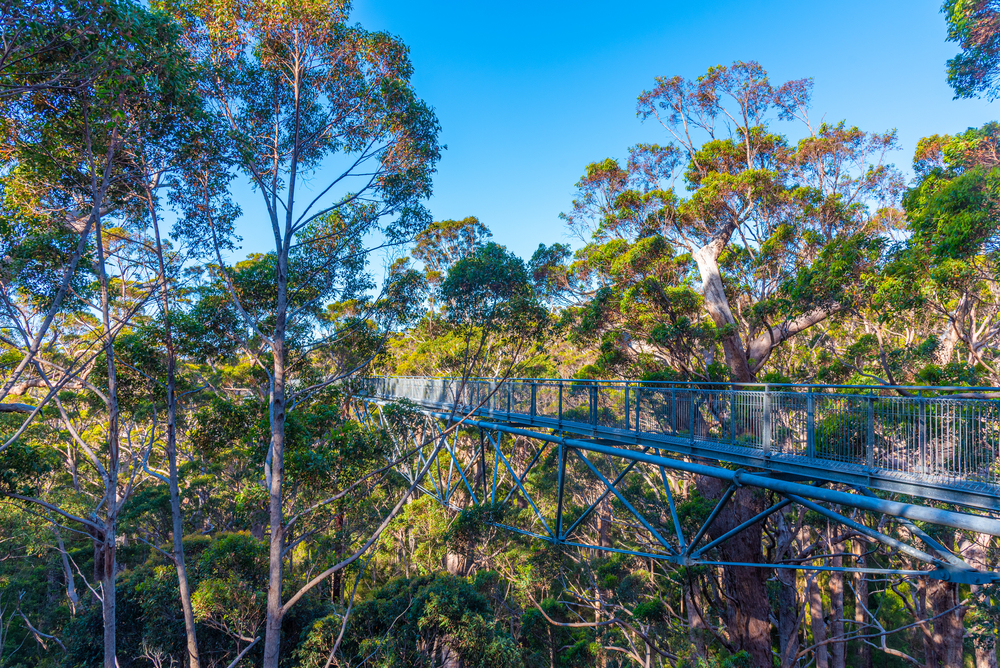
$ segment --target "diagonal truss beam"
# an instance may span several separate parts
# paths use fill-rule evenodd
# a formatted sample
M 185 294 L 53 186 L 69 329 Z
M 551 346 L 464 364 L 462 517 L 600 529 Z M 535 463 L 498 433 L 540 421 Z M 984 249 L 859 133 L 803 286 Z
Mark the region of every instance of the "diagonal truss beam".
M 560 539 L 563 539 L 571 535 L 576 528 L 589 517 L 590 514 L 612 493 L 612 489 L 617 487 L 621 480 L 633 469 L 637 462 L 630 462 L 626 468 L 618 474 L 610 486 L 606 486 L 605 490 L 598 498 L 598 499 L 589 505 L 564 534 L 561 534 Z
M 447 450 L 451 459 L 447 488 L 430 475 L 435 491 L 422 490 L 449 507 L 452 494 L 461 485 L 453 476 L 454 469 L 469 491 L 473 503 L 486 503 L 487 463 L 485 440 L 494 449 L 493 486 L 489 499 L 495 504 L 502 461 L 514 484 L 501 502 L 506 503 L 519 489 L 549 535 L 496 523 L 498 527 L 553 543 L 660 559 L 683 565 L 694 564 L 913 575 L 973 584 L 1000 581 L 1000 574 L 977 571 L 916 525 L 916 521 L 1000 536 L 1000 519 L 881 499 L 864 487 L 857 488 L 860 493 L 843 492 L 822 487 L 823 483 L 809 484 L 661 456 L 658 447 L 647 445 L 640 450 L 624 442 L 618 446 L 535 431 L 496 422 L 466 419 L 465 424 L 480 429 L 481 444 L 470 460 L 468 472 L 481 460 L 483 471 L 483 497 L 477 496 L 459 456 L 456 437 L 453 443 L 444 442 L 435 451 Z M 935 570 L 908 570 L 798 564 L 737 563 L 702 559 L 704 554 L 793 503 L 817 513 L 901 553 L 931 565 Z M 665 552 L 597 546 L 567 540 L 579 524 L 612 493 L 663 548 Z M 524 482 L 546 449 L 546 444 L 537 449 L 520 476 L 502 450 L 503 435 L 520 436 L 559 446 L 558 479 L 554 532 Z M 666 472 L 668 470 L 713 477 L 731 484 L 691 540 L 685 542 Z M 618 490 L 619 484 L 639 463 L 658 467 L 680 547 L 675 549 Z M 567 531 L 562 528 L 568 452 L 573 451 L 606 488 Z M 772 490 L 785 498 L 699 548 L 703 540 L 740 485 Z M 878 513 L 896 520 L 928 547 L 927 552 L 829 509 L 820 503 Z M 615 466 L 613 483 L 587 458 L 587 453 L 602 454 L 610 458 L 628 460 L 624 467 Z M 369 411 L 366 405 L 363 411 L 354 410 L 360 420 L 374 429 L 376 419 L 388 427 L 380 411 Z M 415 451 L 422 471 L 435 464 L 418 446 Z M 446 424 L 456 421 L 450 415 L 423 410 L 427 420 L 444 419 Z M 389 433 L 397 450 L 404 453 L 396 433 Z M 434 422 L 440 438 L 445 436 L 439 425 Z M 643 474 L 648 485 L 654 481 Z
M 554 541 L 556 537 L 532 498 L 525 489 L 520 478 L 517 477 L 515 471 L 506 457 L 503 453 L 499 446 L 496 447 L 496 453 L 503 462 L 505 466 L 508 470 L 518 488 L 524 496 L 533 509 L 536 515 Z
M 602 473 L 593 465 L 582 451 L 574 449 L 573 451 L 590 469 L 619 500 L 629 511 L 656 539 L 667 551 L 668 554 L 676 553 L 674 549 L 646 519 L 634 507 Z
M 962 559 L 955 555 L 949 550 L 909 520 L 905 518 L 897 518 L 897 521 L 904 525 L 909 531 L 915 535 L 929 547 L 943 560 L 955 567 L 964 570 L 974 571 L 975 569 Z M 874 493 L 866 488 L 862 487 L 857 489 L 866 496 L 875 497 Z
M 732 483 L 726 490 L 703 524 L 683 552 L 682 556 L 686 557 L 690 557 L 691 552 L 697 545 L 705 534 L 714 523 L 720 513 L 728 504 L 739 485 L 738 483 Z
M 739 533 L 762 521 L 773 514 L 792 504 L 791 500 L 786 498 L 743 523 L 734 528 L 700 548 L 693 552 L 692 559 L 698 559 L 705 553 L 717 546 L 727 541 Z
M 820 514 L 834 521 L 850 528 L 860 533 L 883 543 L 918 560 L 938 566 L 943 567 L 944 563 L 939 559 L 925 552 L 877 531 L 802 497 L 790 493 L 787 498 L 804 507 Z

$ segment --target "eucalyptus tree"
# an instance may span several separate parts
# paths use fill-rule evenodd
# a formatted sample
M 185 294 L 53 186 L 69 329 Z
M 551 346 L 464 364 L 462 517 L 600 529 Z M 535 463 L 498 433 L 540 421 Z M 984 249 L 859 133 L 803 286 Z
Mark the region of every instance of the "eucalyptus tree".
M 334 368 L 325 379 L 291 386 L 296 362 L 307 359 L 342 334 L 313 328 L 325 303 L 362 296 L 372 285 L 364 266 L 373 249 L 400 244 L 430 222 L 420 201 L 430 195 L 430 180 L 439 155 L 438 124 L 432 110 L 415 95 L 409 80 L 413 71 L 404 45 L 389 35 L 350 25 L 347 2 L 297 2 L 280 4 L 259 0 L 235 0 L 216 4 L 164 2 L 186 27 L 187 39 L 206 71 L 202 88 L 230 148 L 225 161 L 206 169 L 206 179 L 216 170 L 234 171 L 248 181 L 254 192 L 237 203 L 245 210 L 258 211 L 273 237 L 274 250 L 259 260 L 260 275 L 270 274 L 258 313 L 247 307 L 219 251 L 216 268 L 241 319 L 243 349 L 267 373 L 270 435 L 264 475 L 269 497 L 270 539 L 264 666 L 278 665 L 282 619 L 300 595 L 283 600 L 283 563 L 287 555 L 284 485 L 286 432 L 289 410 L 354 370 Z M 204 203 L 194 202 L 195 218 L 211 229 L 218 247 L 226 240 L 216 226 L 211 193 L 203 191 Z
M 7 497 L 34 506 L 54 521 L 71 523 L 92 536 L 103 613 L 105 666 L 116 666 L 116 535 L 123 506 L 142 479 L 143 454 L 152 444 L 131 442 L 132 435 L 149 430 L 145 415 L 121 395 L 121 373 L 115 342 L 140 317 L 156 289 L 135 262 L 136 245 L 127 227 L 127 210 L 146 187 L 146 174 L 131 151 L 138 139 L 165 146 L 177 143 L 176 122 L 196 107 L 186 55 L 178 46 L 176 27 L 166 15 L 127 3 L 108 3 L 81 38 L 89 45 L 90 77 L 71 87 L 47 85 L 34 90 L 31 105 L 14 105 L 7 147 L 8 167 L 4 179 L 3 342 L 17 361 L 4 379 L 3 392 L 36 395 L 34 405 L 16 404 L 25 417 L 19 426 L 4 434 L 0 454 L 29 435 L 33 423 L 50 417 L 72 437 L 65 458 L 77 481 L 76 452 L 93 477 L 73 490 L 84 495 L 63 505 L 59 491 L 50 491 L 51 497 L 9 493 Z M 56 49 L 46 56 L 79 57 L 77 50 Z M 37 68 L 49 66 L 53 60 L 37 57 Z M 74 399 L 59 396 L 62 390 L 78 391 Z
M 102 31 L 122 18 L 122 10 L 127 4 L 111 0 L 13 0 L 0 5 L 0 30 L 4 38 L 0 41 L 0 105 L 8 105 L 27 94 L 53 90 L 69 91 L 77 90 L 91 82 L 107 64 L 105 49 L 111 45 L 99 37 Z
M 634 146 L 625 165 L 609 160 L 589 166 L 565 221 L 586 243 L 566 269 L 570 276 L 561 283 L 579 296 L 579 326 L 614 335 L 602 341 L 598 363 L 626 366 L 653 357 L 642 372 L 751 382 L 764 373 L 773 355 L 802 333 L 839 314 L 848 313 L 874 289 L 890 227 L 899 223 L 893 208 L 903 187 L 900 175 L 886 159 L 895 146 L 895 132 L 871 134 L 843 123 L 812 125 L 808 113 L 812 82 L 805 79 L 773 84 L 759 63 L 740 62 L 714 67 L 695 80 L 661 77 L 638 97 L 637 116 L 658 122 L 670 143 Z M 766 567 L 740 566 L 725 568 L 726 616 L 734 648 L 746 650 L 759 666 L 771 662 Z M 709 531 L 722 533 L 763 510 L 763 497 L 741 490 Z M 764 563 L 759 525 L 721 547 L 724 560 L 745 564 Z M 696 487 L 704 498 L 719 499 L 724 491 L 714 478 L 698 478 Z M 777 132 L 778 122 L 793 122 L 798 141 Z M 715 359 L 720 348 L 725 366 Z
M 411 256 L 422 263 L 429 282 L 433 285 L 439 284 L 447 273 L 448 269 L 461 259 L 466 257 L 493 237 L 491 231 L 473 215 L 460 220 L 446 220 L 433 223 L 417 234 Z
M 453 363 L 455 375 L 463 379 L 478 377 L 506 377 L 541 340 L 549 321 L 549 315 L 542 305 L 531 281 L 526 263 L 501 245 L 490 242 L 454 263 L 440 286 L 439 299 L 443 306 L 446 320 L 461 343 Z
M 941 9 L 946 17 L 948 28 L 948 40 L 960 43 L 962 51 L 947 62 L 948 83 L 954 88 L 956 98 L 967 98 L 983 96 L 995 100 L 999 89 L 997 77 L 1000 58 L 1000 4 L 993 0 L 945 0 Z
M 901 176 L 886 159 L 895 146 L 895 132 L 869 134 L 843 123 L 812 126 L 807 115 L 812 83 L 804 79 L 773 85 L 759 63 L 739 63 L 714 67 L 696 80 L 660 77 L 653 88 L 638 96 L 638 116 L 659 122 L 671 142 L 665 145 L 645 144 L 634 147 L 625 168 L 612 161 L 590 165 L 566 221 L 589 244 L 577 253 L 580 276 L 603 279 L 584 283 L 592 295 L 626 277 L 623 299 L 608 299 L 614 319 L 638 318 L 637 334 L 651 342 L 714 341 L 721 347 L 730 378 L 742 382 L 752 381 L 782 344 L 835 314 L 850 310 L 865 275 L 875 270 L 902 186 Z M 795 142 L 773 130 L 776 121 L 796 121 L 803 138 Z M 712 345 L 703 345 L 702 368 L 712 361 Z M 679 179 L 689 194 L 681 196 L 674 187 Z M 664 284 L 681 288 L 670 294 Z M 663 326 L 653 326 L 658 314 Z
M 995 193 L 1000 179 L 1000 159 L 997 152 L 1000 139 L 1000 125 L 992 123 L 951 136 L 930 136 L 919 143 L 914 163 L 918 180 L 903 198 L 909 236 L 898 247 L 886 269 L 875 304 L 880 311 L 913 313 L 925 325 L 917 342 L 932 354 L 911 372 L 934 384 L 947 383 L 994 384 L 1000 380 L 1000 321 L 1000 228 L 995 220 L 998 204 Z

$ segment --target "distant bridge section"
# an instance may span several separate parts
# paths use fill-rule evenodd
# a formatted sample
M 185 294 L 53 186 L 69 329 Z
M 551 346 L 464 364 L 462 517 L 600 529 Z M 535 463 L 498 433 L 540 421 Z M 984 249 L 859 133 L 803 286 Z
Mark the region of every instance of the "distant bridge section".
M 493 423 L 573 434 L 607 446 L 629 450 L 656 448 L 659 452 L 754 467 L 780 479 L 838 483 L 1000 512 L 1000 403 L 998 390 L 991 388 L 924 387 L 892 388 L 869 386 L 643 382 L 554 379 L 479 379 L 464 381 L 444 378 L 388 377 L 363 379 L 363 394 L 379 400 L 407 400 L 425 410 L 471 415 Z

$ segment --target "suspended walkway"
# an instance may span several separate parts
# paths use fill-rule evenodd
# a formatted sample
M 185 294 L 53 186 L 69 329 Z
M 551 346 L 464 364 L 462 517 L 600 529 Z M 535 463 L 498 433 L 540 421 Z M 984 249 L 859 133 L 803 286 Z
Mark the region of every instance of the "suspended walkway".
M 530 527 L 506 527 L 554 542 L 594 547 L 592 541 L 576 542 L 572 536 L 601 503 L 612 496 L 630 513 L 629 522 L 649 549 L 601 548 L 688 563 L 723 563 L 703 560 L 711 549 L 790 504 L 801 505 L 935 567 L 930 576 L 976 583 L 997 579 L 993 573 L 979 573 L 924 532 L 913 521 L 919 521 L 1000 536 L 1000 521 L 988 516 L 1000 511 L 1000 401 L 992 388 L 900 388 L 770 384 L 676 383 L 550 379 L 473 379 L 392 377 L 362 379 L 355 388 L 365 420 L 386 419 L 371 407 L 403 401 L 433 422 L 440 438 L 427 440 L 429 425 L 396 447 L 398 453 L 420 440 L 418 463 L 400 469 L 426 491 L 451 506 L 460 487 L 472 503 L 520 498 L 532 507 L 537 521 Z M 730 484 L 703 528 L 690 540 L 683 536 L 665 471 L 710 476 Z M 699 547 L 737 487 L 746 485 L 769 490 L 783 497 L 771 509 Z M 904 533 L 923 542 L 929 553 L 859 523 L 816 502 L 888 515 L 906 526 Z M 601 490 L 591 505 L 566 523 L 563 498 L 569 486 Z M 480 448 L 464 452 L 458 445 L 457 430 L 445 431 L 457 422 L 480 431 Z M 650 494 L 665 495 L 668 531 L 646 516 L 657 511 Z M 534 453 L 511 445 L 518 440 L 542 444 Z M 649 491 L 650 480 L 661 477 L 662 490 Z M 492 482 L 488 470 L 487 442 L 493 454 Z M 434 464 L 438 470 L 430 485 L 423 482 Z M 447 479 L 441 471 L 441 455 L 447 456 Z M 540 466 L 548 447 L 552 465 Z M 940 502 L 960 507 L 954 510 L 940 509 Z M 571 453 L 579 466 L 566 468 Z M 632 503 L 629 494 L 641 496 L 645 501 Z M 544 471 L 558 479 L 547 485 Z M 433 443 L 436 449 L 425 452 L 421 446 Z

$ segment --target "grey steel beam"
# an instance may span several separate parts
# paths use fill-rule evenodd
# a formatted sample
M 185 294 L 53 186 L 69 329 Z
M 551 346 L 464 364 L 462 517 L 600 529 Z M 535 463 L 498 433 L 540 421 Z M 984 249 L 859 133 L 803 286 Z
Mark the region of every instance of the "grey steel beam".
M 682 528 L 678 516 L 671 488 L 667 479 L 664 466 L 658 466 L 667 498 L 673 524 L 678 541 L 679 548 L 684 551 L 686 546 L 686 542 L 684 538 Z M 659 457 L 659 451 L 657 448 L 656 453 Z
M 822 515 L 838 523 L 848 527 L 864 535 L 879 541 L 901 552 L 919 560 L 939 566 L 944 566 L 944 562 L 934 556 L 852 520 L 840 514 L 830 510 L 812 501 L 793 494 L 788 494 L 787 498 L 802 506 Z
M 574 448 L 610 455 L 728 481 L 771 490 L 785 495 L 794 494 L 835 504 L 907 519 L 1000 536 L 1000 520 L 928 507 L 874 498 L 787 481 L 756 474 L 736 471 L 659 456 L 624 448 L 609 447 L 583 440 L 566 438 L 518 428 L 500 423 L 466 420 L 468 424 L 483 425 L 490 429 L 556 443 L 562 442 Z
M 590 469 L 633 515 L 668 551 L 673 550 L 673 548 L 647 520 L 634 507 L 589 460 L 583 453 L 578 450 L 573 451 Z
M 609 486 L 598 498 L 597 500 L 590 504 L 578 518 L 574 522 L 562 537 L 571 535 L 578 525 L 582 523 L 612 491 Z M 628 466 L 623 471 L 618 474 L 612 484 L 615 488 L 621 480 L 630 472 L 637 462 L 630 462 Z
M 519 478 L 523 481 L 535 464 L 540 456 L 544 451 L 546 446 L 542 445 L 536 452 Z M 516 488 L 512 488 L 505 497 L 501 503 L 507 503 L 514 492 Z
M 515 471 L 498 445 L 495 452 L 503 462 L 513 478 L 515 483 L 522 493 L 527 501 L 532 507 L 536 515 L 554 540 L 555 536 L 532 498 L 525 489 L 522 482 L 517 476 Z
M 698 559 L 701 555 L 731 538 L 741 532 L 765 519 L 774 513 L 779 511 L 791 504 L 791 500 L 786 498 L 727 532 L 721 536 L 713 540 L 701 548 L 695 551 L 691 555 L 693 559 Z
M 919 538 L 941 558 L 955 567 L 968 570 L 974 570 L 970 565 L 960 558 L 955 555 L 948 549 L 917 526 L 911 521 L 905 518 L 895 518 L 902 524 L 907 527 L 908 530 Z M 857 490 L 867 496 L 876 497 L 871 491 L 862 487 Z
M 711 512 L 709 516 L 684 550 L 683 556 L 688 557 L 704 535 L 713 524 L 719 514 L 728 504 L 739 485 L 734 483 L 728 487 L 721 498 Z

